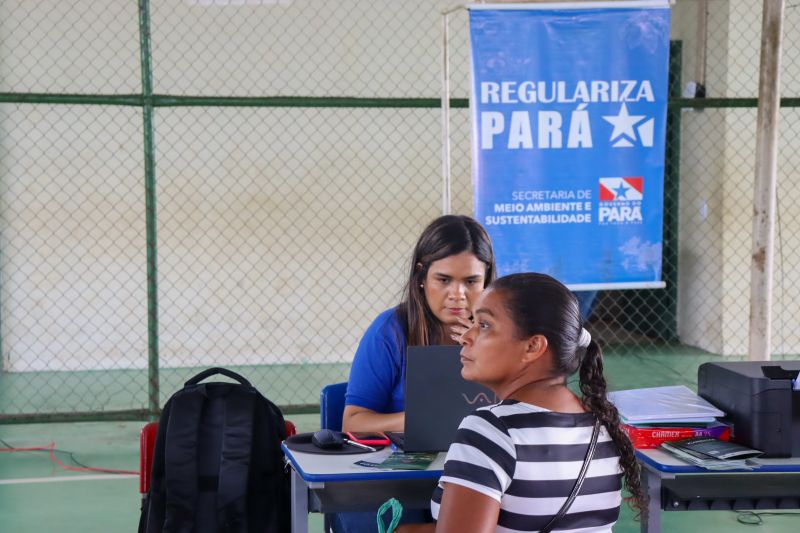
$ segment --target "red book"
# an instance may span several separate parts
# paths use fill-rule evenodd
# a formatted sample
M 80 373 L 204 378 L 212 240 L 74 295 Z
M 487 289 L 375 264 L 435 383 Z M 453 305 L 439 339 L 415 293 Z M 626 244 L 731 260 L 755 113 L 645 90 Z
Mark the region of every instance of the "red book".
M 729 441 L 731 432 L 730 427 L 724 424 L 718 423 L 718 424 L 706 427 L 639 427 L 622 424 L 622 428 L 628 435 L 634 447 L 638 449 L 649 449 L 659 447 L 661 443 L 668 441 L 673 441 L 695 437 L 711 437 L 725 441 Z

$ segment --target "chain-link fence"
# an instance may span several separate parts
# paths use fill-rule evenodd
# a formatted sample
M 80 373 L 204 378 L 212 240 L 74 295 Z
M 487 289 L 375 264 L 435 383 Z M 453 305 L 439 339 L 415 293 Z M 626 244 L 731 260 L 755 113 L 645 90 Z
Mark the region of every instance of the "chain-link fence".
M 376 314 L 398 302 L 413 240 L 441 210 L 441 131 L 439 102 L 441 69 L 441 12 L 454 4 L 445 1 L 195 0 L 29 2 L 6 0 L 0 3 L 0 330 L 0 421 L 81 418 L 140 418 L 151 412 L 198 367 L 221 365 L 241 369 L 268 397 L 291 410 L 315 404 L 322 384 L 345 380 L 358 339 Z M 672 81 L 665 186 L 664 290 L 600 292 L 590 326 L 611 350 L 650 350 L 741 355 L 747 350 L 756 103 L 760 38 L 760 2 L 685 0 L 673 6 Z M 800 289 L 791 265 L 798 246 L 795 230 L 793 107 L 782 109 L 774 344 L 777 353 L 796 353 L 800 341 L 790 326 Z M 467 16 L 463 11 L 451 18 L 453 212 L 472 213 L 469 111 L 469 58 Z M 797 95 L 799 9 L 788 1 L 784 26 L 783 95 Z M 702 101 L 687 81 L 706 90 Z

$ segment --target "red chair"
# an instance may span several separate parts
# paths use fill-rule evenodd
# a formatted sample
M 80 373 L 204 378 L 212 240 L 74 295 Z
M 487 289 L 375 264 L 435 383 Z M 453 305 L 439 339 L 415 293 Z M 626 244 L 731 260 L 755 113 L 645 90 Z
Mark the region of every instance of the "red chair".
M 142 496 L 146 495 L 149 490 L 151 482 L 153 459 L 156 438 L 158 426 L 158 422 L 150 422 L 143 427 L 140 434 L 140 492 Z M 297 434 L 296 426 L 290 420 L 285 420 L 285 429 L 287 437 Z
M 145 425 L 141 431 L 140 436 L 140 493 L 144 496 L 149 490 L 151 482 L 153 458 L 156 438 L 158 426 L 158 422 L 152 422 Z

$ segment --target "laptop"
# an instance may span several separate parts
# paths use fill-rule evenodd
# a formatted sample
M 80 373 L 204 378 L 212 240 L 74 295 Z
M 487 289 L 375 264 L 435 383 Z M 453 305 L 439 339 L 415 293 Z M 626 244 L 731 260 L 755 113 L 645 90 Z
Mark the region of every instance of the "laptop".
M 464 380 L 461 375 L 460 346 L 456 345 L 440 346 L 408 346 L 405 391 L 405 433 L 387 432 L 388 437 L 405 452 L 434 452 L 447 451 L 463 418 L 479 407 L 495 404 L 498 400 L 492 391 L 481 385 Z

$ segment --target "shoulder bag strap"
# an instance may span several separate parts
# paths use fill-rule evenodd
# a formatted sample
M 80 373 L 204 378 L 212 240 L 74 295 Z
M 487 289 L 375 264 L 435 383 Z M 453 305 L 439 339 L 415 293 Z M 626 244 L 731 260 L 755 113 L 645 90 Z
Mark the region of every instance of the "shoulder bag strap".
M 540 531 L 540 533 L 549 533 L 557 522 L 565 515 L 577 496 L 581 488 L 595 451 L 601 426 L 599 418 L 595 423 L 591 438 L 584 461 L 576 481 L 569 496 L 558 512 L 555 515 Z

